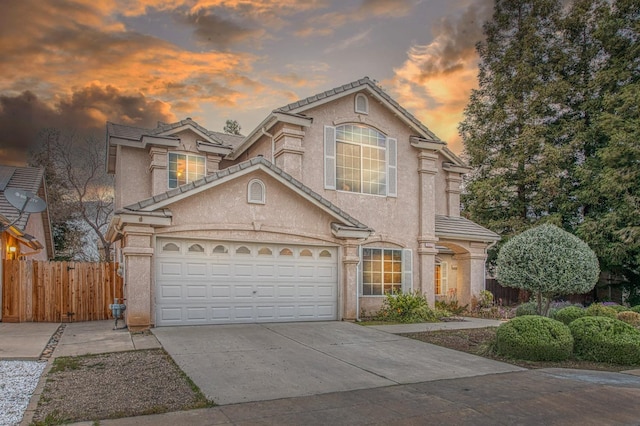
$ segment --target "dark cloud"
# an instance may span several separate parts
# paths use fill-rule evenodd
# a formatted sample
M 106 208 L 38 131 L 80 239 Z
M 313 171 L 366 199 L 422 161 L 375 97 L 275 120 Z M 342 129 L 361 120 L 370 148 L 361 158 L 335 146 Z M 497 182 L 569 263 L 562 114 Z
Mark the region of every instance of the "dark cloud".
M 446 18 L 442 19 L 439 26 L 435 28 L 434 33 L 436 37 L 434 43 L 427 46 L 415 48 L 413 53 L 427 59 L 421 63 L 422 78 L 427 78 L 439 74 L 445 74 L 456 71 L 464 67 L 471 57 L 476 57 L 475 47 L 477 43 L 483 39 L 483 25 L 492 15 L 494 0 L 482 0 L 469 6 L 461 15 L 454 18 Z
M 23 164 L 27 162 L 29 153 L 38 147 L 39 140 L 38 135 L 42 129 L 51 128 L 77 132 L 81 135 L 92 134 L 99 138 L 104 138 L 105 122 L 108 120 L 140 127 L 154 127 L 158 121 L 171 121 L 175 119 L 168 105 L 156 100 L 147 98 L 141 94 L 123 94 L 116 88 L 110 86 L 104 87 L 93 85 L 84 88 L 61 100 L 52 105 L 47 104 L 30 91 L 26 91 L 16 96 L 0 95 L 0 164 Z
M 199 42 L 208 45 L 224 50 L 235 44 L 250 39 L 257 39 L 264 35 L 265 31 L 250 23 L 243 25 L 232 20 L 224 18 L 211 11 L 201 9 L 195 13 L 181 14 L 176 13 L 174 16 L 177 21 L 194 27 L 194 34 Z

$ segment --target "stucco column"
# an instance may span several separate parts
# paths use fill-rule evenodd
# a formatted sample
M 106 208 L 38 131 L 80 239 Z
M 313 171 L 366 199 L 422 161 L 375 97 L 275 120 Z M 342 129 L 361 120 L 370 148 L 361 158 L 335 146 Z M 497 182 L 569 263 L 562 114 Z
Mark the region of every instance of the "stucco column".
M 359 262 L 358 251 L 358 242 L 355 240 L 348 240 L 343 244 L 342 257 L 342 281 L 340 298 L 342 301 L 343 310 L 341 319 L 354 320 L 357 318 L 358 276 L 357 266 Z
M 152 276 L 153 267 L 152 262 L 153 251 L 152 244 L 153 229 L 149 226 L 135 226 L 129 225 L 124 227 L 123 231 L 126 244 L 122 250 L 124 256 L 125 268 L 124 287 L 125 303 L 127 307 L 125 313 L 126 323 L 130 331 L 144 330 L 150 328 L 152 321 L 152 299 L 153 295 Z
M 435 270 L 435 257 L 437 253 L 436 244 L 438 239 L 435 235 L 435 178 L 437 171 L 437 162 L 438 156 L 435 151 L 425 150 L 420 150 L 418 154 L 419 164 L 418 170 L 420 185 L 419 199 L 420 200 L 418 250 L 419 260 L 419 271 L 420 275 L 419 286 L 419 291 L 426 296 L 427 300 L 432 307 L 435 302 L 434 284 Z
M 276 165 L 297 180 L 302 180 L 302 157 L 304 150 L 302 143 L 305 133 L 297 126 L 294 128 L 287 125 L 274 134 L 273 138 L 275 146 L 274 155 Z
M 446 188 L 447 200 L 447 215 L 451 217 L 460 217 L 460 192 L 461 194 L 460 186 L 462 179 L 459 173 L 448 171 L 446 180 L 447 184 Z
M 479 297 L 480 292 L 485 289 L 485 263 L 487 255 L 483 253 L 467 253 L 463 254 L 456 254 L 454 258 L 458 261 L 458 289 L 457 296 L 458 300 L 461 305 L 470 304 L 472 297 Z
M 166 148 L 154 147 L 150 147 L 149 153 L 151 160 L 149 167 L 149 171 L 151 175 L 151 183 L 152 195 L 156 195 L 165 192 L 168 186 L 168 152 Z
M 218 154 L 208 154 L 206 160 L 206 174 L 209 175 L 219 171 L 219 165 L 222 159 L 222 157 Z

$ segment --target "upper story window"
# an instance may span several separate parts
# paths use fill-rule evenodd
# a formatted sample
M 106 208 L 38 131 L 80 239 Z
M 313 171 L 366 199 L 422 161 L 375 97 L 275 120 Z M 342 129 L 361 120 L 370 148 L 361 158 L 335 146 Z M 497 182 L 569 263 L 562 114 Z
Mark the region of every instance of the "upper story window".
M 361 93 L 355 96 L 355 108 L 354 108 L 356 113 L 368 114 L 369 113 L 368 102 L 367 96 Z
M 205 175 L 205 157 L 196 155 L 175 153 L 169 153 L 169 177 L 168 188 L 175 188 L 181 185 L 186 184 L 204 177 Z
M 360 193 L 389 196 L 396 196 L 397 192 L 397 141 L 368 126 L 356 124 L 348 124 L 335 127 L 325 126 L 325 188 Z

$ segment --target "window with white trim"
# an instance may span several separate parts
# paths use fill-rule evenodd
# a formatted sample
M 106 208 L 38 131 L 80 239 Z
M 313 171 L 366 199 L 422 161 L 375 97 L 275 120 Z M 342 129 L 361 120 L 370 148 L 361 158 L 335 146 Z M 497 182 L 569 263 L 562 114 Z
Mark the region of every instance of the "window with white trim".
M 398 249 L 363 247 L 361 253 L 361 271 L 362 295 L 367 296 L 382 296 L 388 293 L 392 293 L 400 291 L 410 291 L 412 284 L 412 251 L 408 249 Z
M 265 204 L 266 200 L 265 187 L 264 183 L 258 179 L 254 179 L 249 182 L 248 187 L 248 202 L 255 204 Z
M 435 266 L 434 291 L 435 295 L 445 295 L 447 291 L 447 262 L 443 262 L 437 259 Z
M 204 177 L 206 172 L 205 163 L 205 157 L 197 155 L 178 153 L 169 153 L 168 188 L 174 188 L 186 184 Z
M 346 124 L 337 127 L 325 126 L 325 188 L 360 193 L 388 196 L 397 196 L 397 139 L 389 138 L 374 128 L 358 124 Z
M 354 109 L 356 113 L 367 114 L 369 113 L 368 102 L 366 95 L 360 93 L 355 96 L 355 104 Z

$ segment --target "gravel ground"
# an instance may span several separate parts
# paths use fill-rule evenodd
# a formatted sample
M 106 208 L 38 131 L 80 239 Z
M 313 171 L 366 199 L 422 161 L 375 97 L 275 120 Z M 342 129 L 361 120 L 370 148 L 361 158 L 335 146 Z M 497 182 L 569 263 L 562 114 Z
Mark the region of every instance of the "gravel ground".
M 212 405 L 179 368 L 163 349 L 153 349 L 73 357 L 62 357 L 55 360 L 49 373 L 33 419 L 35 421 L 43 421 L 46 417 L 50 424 L 134 416 L 204 407 Z
M 19 424 L 22 418 L 31 396 L 37 385 L 40 377 L 46 365 L 46 362 L 40 361 L 3 361 L 0 361 L 0 426 L 13 426 Z

